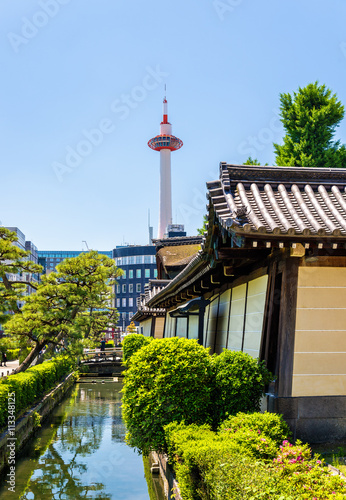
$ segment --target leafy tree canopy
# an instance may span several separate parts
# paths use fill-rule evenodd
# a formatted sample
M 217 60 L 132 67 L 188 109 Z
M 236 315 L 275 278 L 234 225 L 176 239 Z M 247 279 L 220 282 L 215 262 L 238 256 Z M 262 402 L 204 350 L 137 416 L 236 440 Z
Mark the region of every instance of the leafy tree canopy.
M 325 168 L 346 167 L 346 150 L 345 145 L 340 145 L 340 141 L 332 141 L 335 131 L 344 115 L 344 107 L 330 89 L 316 82 L 308 85 L 291 94 L 280 94 L 280 115 L 286 134 L 283 139 L 283 145 L 274 144 L 276 156 L 276 164 L 282 166 L 325 167 Z
M 198 235 L 202 235 L 203 236 L 205 231 L 207 231 L 207 229 L 206 224 L 208 223 L 208 219 L 206 215 L 204 215 L 203 220 L 203 225 L 202 227 L 197 229 L 197 233 Z
M 257 166 L 264 165 L 258 161 L 257 158 L 252 159 L 252 158 L 250 155 L 247 160 L 242 164 L 245 165 L 259 165 Z M 268 163 L 265 163 L 264 166 L 268 166 Z

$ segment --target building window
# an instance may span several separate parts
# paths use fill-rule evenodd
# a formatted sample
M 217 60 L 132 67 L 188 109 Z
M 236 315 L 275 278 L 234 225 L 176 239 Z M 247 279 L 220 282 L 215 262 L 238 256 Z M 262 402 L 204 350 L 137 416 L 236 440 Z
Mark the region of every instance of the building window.
M 141 278 L 141 269 L 136 269 L 136 278 Z
M 134 256 L 130 256 L 129 258 L 128 256 L 128 262 L 130 265 L 135 263 L 135 258 Z
M 122 307 L 126 307 L 126 298 L 122 298 Z
M 116 260 L 116 264 L 118 267 L 122 265 L 122 259 L 121 258 L 117 258 Z
M 143 256 L 136 256 L 136 264 L 142 264 L 143 262 Z
M 116 293 L 119 294 L 120 294 L 121 289 L 120 285 L 117 285 L 116 288 Z
M 122 279 L 126 279 L 126 270 L 123 270 L 123 272 Z
M 138 283 L 136 285 L 136 292 L 139 293 L 141 292 L 141 285 L 142 284 Z
M 129 298 L 129 307 L 133 307 L 133 298 Z
M 145 269 L 145 278 L 150 278 L 150 269 Z
M 116 299 L 116 307 L 119 308 L 120 306 L 120 299 Z
M 133 293 L 133 284 L 129 284 L 128 292 L 131 293 Z
M 126 284 L 123 284 L 122 287 L 122 293 L 126 293 Z
M 144 263 L 146 264 L 150 264 L 151 262 L 151 256 L 149 255 L 145 255 L 144 258 Z
M 154 277 L 156 280 L 158 273 L 157 269 L 154 269 Z
M 133 269 L 129 270 L 129 279 L 133 279 L 133 270 L 131 270 Z
M 133 312 L 129 312 L 128 315 L 129 321 L 130 321 L 133 315 Z

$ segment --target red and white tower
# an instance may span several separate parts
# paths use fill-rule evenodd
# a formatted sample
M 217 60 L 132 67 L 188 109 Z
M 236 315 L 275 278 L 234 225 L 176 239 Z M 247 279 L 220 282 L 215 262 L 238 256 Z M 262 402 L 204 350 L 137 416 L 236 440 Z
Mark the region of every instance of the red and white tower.
M 179 149 L 183 146 L 183 142 L 178 138 L 172 135 L 172 125 L 168 122 L 167 103 L 166 96 L 163 101 L 163 120 L 160 125 L 160 134 L 156 136 L 148 141 L 148 146 L 152 149 L 160 152 L 160 200 L 159 215 L 158 238 L 159 239 L 163 238 L 167 230 L 167 226 L 172 223 L 172 206 L 171 183 L 171 152 Z

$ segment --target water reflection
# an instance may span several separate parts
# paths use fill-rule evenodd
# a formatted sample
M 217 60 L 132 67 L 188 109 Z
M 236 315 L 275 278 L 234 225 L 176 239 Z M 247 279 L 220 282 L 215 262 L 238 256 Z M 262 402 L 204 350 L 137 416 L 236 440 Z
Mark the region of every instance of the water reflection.
M 96 383 L 78 384 L 72 396 L 55 410 L 54 414 L 24 452 L 25 457 L 16 461 L 16 494 L 9 492 L 5 486 L 0 487 L 0 499 L 40 500 L 59 499 L 71 500 L 88 499 L 109 500 L 113 499 L 134 500 L 149 500 L 147 485 L 144 476 L 142 458 L 124 443 L 125 429 L 121 418 L 120 383 Z

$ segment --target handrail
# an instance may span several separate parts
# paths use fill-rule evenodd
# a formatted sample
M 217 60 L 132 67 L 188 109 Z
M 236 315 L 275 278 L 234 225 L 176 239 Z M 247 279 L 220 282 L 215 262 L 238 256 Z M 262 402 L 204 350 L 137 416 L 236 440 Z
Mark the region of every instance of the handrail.
M 121 347 L 117 347 L 115 348 L 106 348 L 103 350 L 99 349 L 101 348 L 88 349 L 84 349 L 84 354 L 88 354 L 104 352 L 108 353 L 117 352 L 122 352 L 122 348 Z

